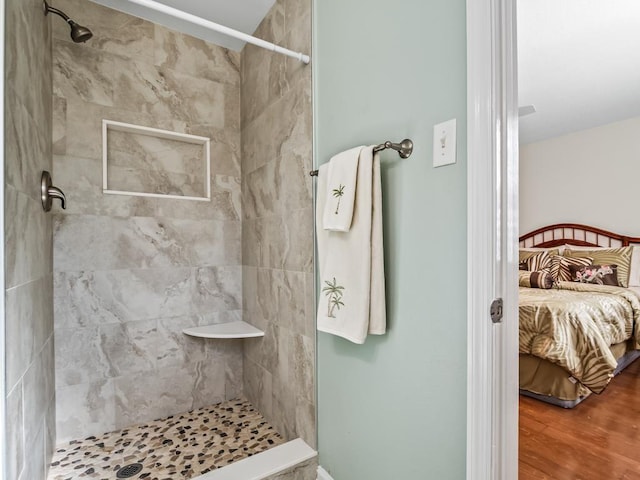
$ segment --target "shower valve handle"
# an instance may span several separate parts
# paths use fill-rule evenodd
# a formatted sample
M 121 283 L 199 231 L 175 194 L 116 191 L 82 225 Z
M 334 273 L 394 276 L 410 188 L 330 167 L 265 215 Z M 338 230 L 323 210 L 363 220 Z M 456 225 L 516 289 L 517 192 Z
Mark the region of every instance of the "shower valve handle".
M 54 198 L 59 198 L 61 201 L 61 207 L 66 210 L 66 198 L 64 194 L 58 187 L 52 186 L 48 188 L 48 196 Z
M 42 205 L 45 212 L 47 212 L 51 210 L 54 197 L 60 199 L 62 208 L 66 210 L 66 199 L 65 195 L 58 187 L 52 186 L 51 174 L 47 171 L 43 171 L 41 179 L 41 195 Z

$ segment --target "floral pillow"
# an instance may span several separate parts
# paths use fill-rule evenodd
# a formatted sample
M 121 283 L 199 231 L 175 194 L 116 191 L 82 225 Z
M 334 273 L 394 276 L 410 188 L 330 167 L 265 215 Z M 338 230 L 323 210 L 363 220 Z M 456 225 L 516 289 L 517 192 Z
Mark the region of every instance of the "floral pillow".
M 572 281 L 571 267 L 574 266 L 579 267 L 588 266 L 593 264 L 593 258 L 589 257 L 568 257 L 557 255 L 551 258 L 551 263 L 550 272 L 556 281 Z
M 618 282 L 620 286 L 627 288 L 630 274 L 633 247 L 628 247 L 610 248 L 606 248 L 590 250 L 572 250 L 569 248 L 565 249 L 563 256 L 576 258 L 579 257 L 590 257 L 594 259 L 593 263 L 600 265 L 617 265 L 618 269 Z
M 573 265 L 570 266 L 572 281 L 583 283 L 604 285 L 619 286 L 618 278 L 617 265 L 599 265 L 577 266 Z

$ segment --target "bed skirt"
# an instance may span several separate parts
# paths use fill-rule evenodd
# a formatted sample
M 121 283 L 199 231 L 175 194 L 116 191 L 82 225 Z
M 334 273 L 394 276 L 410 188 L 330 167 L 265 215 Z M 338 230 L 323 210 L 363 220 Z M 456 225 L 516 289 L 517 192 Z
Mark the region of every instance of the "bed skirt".
M 591 392 L 570 376 L 566 370 L 546 360 L 527 354 L 521 354 L 519 364 L 520 394 L 534 398 L 564 408 L 573 408 L 589 396 Z M 618 360 L 618 365 L 614 373 L 617 375 L 622 370 L 640 356 L 640 350 L 631 349 L 630 341 L 611 346 L 611 351 Z

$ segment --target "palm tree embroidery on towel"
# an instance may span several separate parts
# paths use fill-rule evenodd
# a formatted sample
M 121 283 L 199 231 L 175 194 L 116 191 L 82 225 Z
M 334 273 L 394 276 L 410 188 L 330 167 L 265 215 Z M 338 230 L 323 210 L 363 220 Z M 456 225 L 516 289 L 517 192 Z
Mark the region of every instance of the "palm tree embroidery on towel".
M 333 282 L 325 281 L 326 286 L 322 290 L 328 298 L 328 311 L 327 316 L 331 318 L 336 318 L 334 312 L 335 309 L 340 310 L 341 306 L 345 306 L 342 300 L 344 287 L 338 285 L 335 277 L 333 277 Z
M 340 183 L 339 188 L 337 188 L 332 190 L 333 194 L 334 197 L 338 198 L 338 201 L 337 206 L 335 212 L 336 216 L 338 214 L 340 205 L 341 198 L 344 194 L 344 190 L 345 186 L 341 184 Z

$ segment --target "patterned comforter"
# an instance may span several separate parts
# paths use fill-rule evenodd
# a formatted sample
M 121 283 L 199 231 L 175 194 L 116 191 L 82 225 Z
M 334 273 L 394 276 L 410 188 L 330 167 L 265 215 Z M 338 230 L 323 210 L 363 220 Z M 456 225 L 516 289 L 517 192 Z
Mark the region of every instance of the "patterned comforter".
M 608 346 L 634 338 L 636 348 L 640 348 L 640 297 L 626 288 L 559 281 L 559 288 L 548 289 L 520 288 L 519 307 L 520 336 L 519 351 L 523 354 L 531 354 L 547 360 L 564 368 L 578 381 L 595 393 L 599 393 L 606 387 L 613 375 L 617 362 Z

